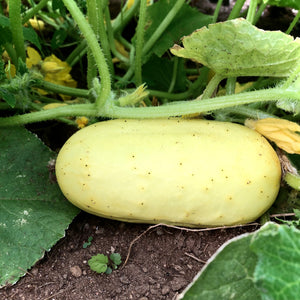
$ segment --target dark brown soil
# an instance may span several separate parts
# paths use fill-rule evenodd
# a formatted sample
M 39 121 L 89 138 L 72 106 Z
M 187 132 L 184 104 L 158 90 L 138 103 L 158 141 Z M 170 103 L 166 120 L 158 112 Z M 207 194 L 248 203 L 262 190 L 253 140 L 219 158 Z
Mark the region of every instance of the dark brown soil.
M 83 299 L 90 300 L 113 299 L 120 300 L 134 299 L 145 300 L 174 299 L 191 281 L 195 275 L 199 272 L 206 262 L 224 242 L 235 236 L 257 229 L 257 226 L 251 226 L 228 229 L 222 229 L 199 232 L 193 232 L 162 226 L 151 229 L 141 236 L 150 226 L 143 224 L 131 224 L 108 220 L 93 216 L 82 212 L 75 219 L 66 233 L 66 237 L 57 243 L 50 252 L 46 253 L 45 257 L 39 262 L 14 286 L 4 288 L 0 290 L 0 299 L 29 300 L 72 300 Z M 113 252 L 120 253 L 124 263 L 128 253 L 130 244 L 140 236 L 132 246 L 129 258 L 125 266 L 123 264 L 109 275 L 97 273 L 91 270 L 87 262 L 92 256 L 100 253 L 108 255 Z M 83 245 L 91 235 L 93 239 L 90 246 L 83 249 Z

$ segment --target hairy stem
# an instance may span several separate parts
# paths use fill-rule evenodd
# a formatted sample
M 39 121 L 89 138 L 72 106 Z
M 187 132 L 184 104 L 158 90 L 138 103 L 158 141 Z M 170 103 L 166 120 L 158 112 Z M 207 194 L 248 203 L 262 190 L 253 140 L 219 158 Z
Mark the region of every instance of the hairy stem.
M 22 25 L 21 12 L 21 0 L 9 0 L 9 14 L 10 24 L 13 41 L 14 46 L 15 46 L 17 57 L 22 59 L 24 62 L 26 58 L 24 43 L 23 29 Z
M 61 106 L 57 108 L 4 118 L 0 118 L 0 126 L 9 126 L 18 125 L 70 116 L 95 116 L 113 118 L 135 118 L 139 119 L 148 118 L 162 118 L 173 117 L 197 113 L 206 113 L 216 110 L 248 104 L 257 102 L 276 101 L 284 99 L 295 99 L 300 101 L 300 94 L 298 90 L 288 90 L 277 87 L 270 89 L 248 92 L 238 94 L 222 96 L 214 98 L 200 100 L 180 101 L 165 105 L 148 107 L 123 107 L 117 106 L 115 101 L 107 101 L 98 111 L 94 104 L 81 104 Z
M 39 11 L 40 10 L 45 6 L 46 6 L 49 1 L 50 0 L 41 0 L 38 4 L 32 7 L 31 9 L 27 10 L 25 14 L 22 19 L 22 23 L 24 24 L 30 19 L 34 17 Z
M 142 84 L 142 56 L 144 40 L 144 31 L 146 20 L 146 18 L 147 0 L 141 0 L 139 14 L 139 19 L 136 31 L 136 41 L 135 62 L 135 66 L 134 64 L 135 70 L 135 82 L 136 86 L 138 86 Z
M 88 45 L 90 48 L 95 60 L 97 66 L 101 81 L 101 91 L 96 100 L 97 107 L 100 107 L 109 97 L 111 93 L 111 79 L 109 69 L 105 57 L 101 48 L 98 43 L 97 38 L 94 33 L 92 29 L 82 13 L 76 4 L 74 0 L 62 0 L 70 12 L 72 16 L 78 25 L 86 40 Z

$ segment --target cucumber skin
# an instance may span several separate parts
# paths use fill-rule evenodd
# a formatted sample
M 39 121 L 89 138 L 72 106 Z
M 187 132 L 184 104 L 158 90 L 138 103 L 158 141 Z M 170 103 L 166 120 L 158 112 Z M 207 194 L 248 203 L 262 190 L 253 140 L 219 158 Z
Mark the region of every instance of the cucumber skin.
M 89 126 L 75 133 L 63 146 L 57 158 L 56 167 L 56 174 L 59 186 L 67 199 L 82 210 L 98 216 L 129 222 L 150 223 L 162 223 L 193 227 L 216 226 L 244 224 L 255 220 L 270 208 L 275 200 L 279 190 L 281 177 L 281 169 L 279 160 L 274 150 L 264 137 L 245 126 L 217 121 L 176 119 L 142 120 L 121 119 L 101 122 Z

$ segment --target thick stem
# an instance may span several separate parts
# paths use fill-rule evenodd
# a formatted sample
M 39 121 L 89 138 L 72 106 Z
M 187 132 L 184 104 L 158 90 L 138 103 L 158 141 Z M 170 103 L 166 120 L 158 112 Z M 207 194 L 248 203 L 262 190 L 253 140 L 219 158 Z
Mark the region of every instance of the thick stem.
M 22 19 L 22 23 L 24 24 L 30 19 L 36 15 L 39 11 L 40 10 L 45 6 L 46 6 L 49 1 L 50 0 L 41 0 L 38 4 L 32 7 L 31 9 L 27 10 L 25 14 Z
M 47 110 L 43 110 L 26 114 L 9 117 L 0 118 L 0 127 L 13 126 L 22 125 L 37 122 L 49 120 L 54 119 L 59 119 L 60 117 L 87 116 L 97 116 L 97 111 L 94 104 L 78 104 L 74 105 L 68 105 L 55 108 Z
M 201 95 L 201 99 L 206 99 L 211 97 L 221 81 L 225 78 L 225 77 L 219 74 L 215 74 L 209 82 L 202 96 Z
M 298 11 L 292 22 L 290 23 L 289 27 L 285 33 L 288 34 L 290 34 L 293 29 L 296 25 L 300 17 L 300 10 L 298 10 Z
M 146 55 L 153 46 L 161 36 L 173 20 L 174 18 L 180 10 L 185 2 L 185 0 L 177 0 L 177 2 L 175 4 L 164 19 L 160 24 L 148 41 L 146 42 L 144 47 L 143 50 L 143 55 Z
M 69 87 L 61 85 L 60 85 L 46 81 L 42 81 L 40 85 L 36 85 L 48 91 L 50 91 L 59 94 L 69 95 L 70 96 L 87 98 L 89 97 L 90 91 L 88 90 L 76 88 Z
M 233 9 L 232 9 L 230 14 L 228 18 L 228 20 L 231 20 L 236 18 L 239 17 L 240 13 L 241 10 L 246 0 L 237 0 L 235 4 L 234 5 Z
M 87 45 L 86 40 L 83 39 L 69 55 L 65 61 L 67 62 L 69 66 L 73 67 L 86 52 L 87 51 L 86 49 Z
M 99 8 L 97 4 L 98 4 L 96 0 L 88 0 L 87 2 L 86 0 L 87 6 L 87 17 L 90 25 L 95 34 L 97 38 L 99 34 L 98 29 L 98 22 L 101 22 L 98 18 L 98 12 Z M 93 56 L 92 52 L 90 48 L 88 48 L 87 51 L 87 84 L 88 88 L 92 88 L 92 83 L 94 78 L 98 76 L 97 68 L 95 68 L 95 60 Z
M 265 4 L 264 2 L 260 4 L 259 8 L 256 13 L 254 17 L 254 19 L 252 23 L 254 26 L 257 23 L 263 12 L 267 6 L 268 3 L 266 2 Z
M 120 33 L 128 23 L 131 20 L 138 9 L 141 0 L 135 0 L 132 6 L 128 9 L 127 10 L 127 5 L 124 6 L 121 11 L 118 15 L 114 20 L 113 25 L 112 23 L 113 30 L 115 34 Z
M 173 69 L 172 76 L 169 88 L 168 89 L 168 93 L 172 93 L 173 90 L 175 86 L 177 78 L 178 65 L 179 61 L 179 57 L 175 56 L 173 60 L 174 60 L 173 65 Z
M 147 0 L 141 0 L 139 14 L 139 19 L 136 31 L 136 44 L 135 59 L 135 63 L 134 68 L 135 66 L 135 82 L 136 86 L 140 86 L 142 83 L 142 56 L 144 40 L 144 32 L 146 20 L 146 18 Z
M 249 6 L 249 8 L 246 19 L 248 21 L 252 24 L 253 24 L 254 20 L 257 7 L 257 0 L 251 0 Z
M 96 100 L 97 107 L 100 107 L 109 97 L 111 93 L 111 81 L 109 69 L 104 55 L 101 48 L 98 43 L 97 39 L 92 29 L 86 20 L 84 16 L 74 1 L 75 0 L 62 0 L 70 12 L 73 18 L 78 25 L 86 40 L 90 48 L 95 59 L 96 64 L 98 69 L 101 81 L 101 92 Z
M 24 62 L 26 58 L 24 43 L 23 29 L 22 25 L 21 12 L 21 0 L 9 0 L 9 11 L 10 27 L 12 35 L 13 41 L 14 46 L 15 46 L 17 57 L 22 59 Z
M 100 44 L 103 50 L 103 53 L 107 63 L 110 75 L 113 76 L 114 70 L 110 49 L 110 46 L 105 26 L 105 20 L 104 11 L 108 4 L 103 3 L 107 1 L 103 0 L 97 0 L 99 8 L 98 13 L 98 28 L 99 38 Z
M 218 19 L 220 9 L 222 5 L 223 1 L 224 0 L 218 0 L 214 13 L 212 23 L 216 23 Z
M 289 92 L 280 88 L 271 89 L 249 92 L 239 94 L 223 96 L 209 99 L 185 101 L 176 102 L 172 104 L 153 107 L 118 107 L 109 103 L 105 113 L 107 117 L 116 118 L 163 118 L 172 117 L 196 113 L 204 113 L 220 109 L 258 102 L 273 101 L 289 98 L 300 100 L 300 95 L 297 91 Z
M 0 119 L 0 126 L 9 126 L 18 125 L 70 116 L 95 116 L 113 118 L 135 118 L 139 119 L 150 118 L 164 118 L 173 117 L 197 113 L 205 113 L 220 109 L 258 102 L 272 101 L 276 101 L 284 99 L 295 99 L 300 101 L 300 94 L 298 90 L 292 91 L 279 88 L 270 89 L 255 91 L 200 100 L 180 101 L 166 105 L 151 107 L 122 107 L 118 106 L 113 102 L 108 101 L 98 111 L 94 104 L 80 104 L 63 106 L 57 108 L 4 118 Z

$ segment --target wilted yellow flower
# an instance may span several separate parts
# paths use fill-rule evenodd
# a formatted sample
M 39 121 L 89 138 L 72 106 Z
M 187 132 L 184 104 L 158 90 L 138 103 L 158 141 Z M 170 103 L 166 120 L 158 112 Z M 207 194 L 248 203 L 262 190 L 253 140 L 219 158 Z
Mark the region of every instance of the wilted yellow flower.
M 84 117 L 80 117 L 76 118 L 76 121 L 78 128 L 81 128 L 79 129 L 83 128 L 88 124 L 89 120 L 88 118 L 83 116 Z
M 77 87 L 77 82 L 72 78 L 70 74 L 71 68 L 67 63 L 62 61 L 52 54 L 53 55 L 46 57 L 43 61 L 39 53 L 34 49 L 28 46 L 27 53 L 26 64 L 29 69 L 33 68 L 37 68 L 42 74 L 44 76 L 44 80 L 50 82 L 61 85 L 69 87 Z M 65 100 L 71 98 L 68 96 L 60 94 L 61 98 Z M 47 92 L 39 90 L 43 94 L 47 94 Z
M 289 153 L 294 154 L 300 154 L 300 127 L 297 123 L 282 119 L 276 118 L 266 118 L 259 120 L 254 120 L 250 119 L 246 120 L 245 125 L 250 128 L 255 130 L 264 136 L 271 141 L 275 142 L 278 147 L 284 150 Z
M 33 28 L 36 30 L 38 30 L 42 31 L 45 27 L 45 23 L 41 20 L 37 20 L 37 18 L 35 17 L 30 19 L 28 20 L 30 21 L 28 21 L 32 27 Z

